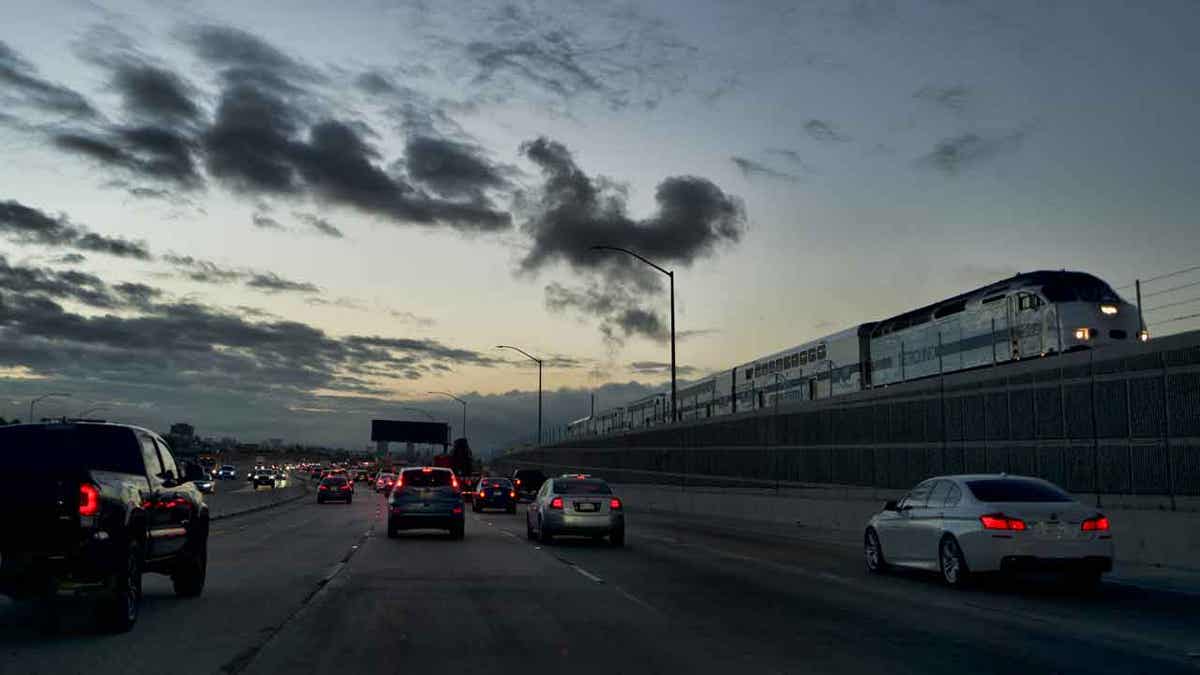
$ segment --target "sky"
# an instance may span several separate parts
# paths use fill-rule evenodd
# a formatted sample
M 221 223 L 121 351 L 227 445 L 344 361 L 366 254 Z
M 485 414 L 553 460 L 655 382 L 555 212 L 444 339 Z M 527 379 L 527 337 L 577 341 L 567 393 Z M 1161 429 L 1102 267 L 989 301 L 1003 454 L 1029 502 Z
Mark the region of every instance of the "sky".
M 7 3 L 0 44 L 0 418 L 27 417 L 29 398 L 52 391 L 71 394 L 39 402 L 38 415 L 93 414 L 161 429 L 184 420 L 206 435 L 365 447 L 371 417 L 448 419 L 459 435 L 461 405 L 435 390 L 468 400 L 468 435 L 477 451 L 496 450 L 536 433 L 537 370 L 511 344 L 543 359 L 547 428 L 628 400 L 665 387 L 669 351 L 666 277 L 621 254 L 591 250 L 596 244 L 630 248 L 675 273 L 680 378 L 686 380 L 1024 271 L 1062 268 L 1089 271 L 1118 287 L 1200 264 L 1197 223 L 1200 98 L 1200 10 L 1194 2 L 915 0 L 575 2 L 104 2 L 44 0 Z M 1200 328 L 1200 320 L 1158 321 L 1199 312 L 1195 286 L 1155 299 L 1180 303 L 1148 318 L 1157 333 Z M 1186 274 L 1159 283 L 1162 291 L 1200 279 Z

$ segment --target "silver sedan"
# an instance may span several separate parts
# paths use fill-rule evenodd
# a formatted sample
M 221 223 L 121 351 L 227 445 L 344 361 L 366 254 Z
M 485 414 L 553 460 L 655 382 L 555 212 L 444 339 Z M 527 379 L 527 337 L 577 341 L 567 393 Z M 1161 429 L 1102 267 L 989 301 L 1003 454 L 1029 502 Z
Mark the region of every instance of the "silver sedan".
M 974 572 L 1060 571 L 1082 586 L 1094 586 L 1104 573 L 1112 570 L 1114 547 L 1108 519 L 1095 508 L 1081 503 L 1053 484 L 1037 478 L 999 474 L 939 476 L 922 482 L 897 502 L 890 502 L 868 522 L 863 540 L 868 571 L 879 573 L 894 565 L 939 572 L 947 585 L 960 586 L 967 584 Z
M 617 547 L 624 546 L 625 532 L 624 506 L 605 480 L 584 475 L 553 478 L 545 481 L 527 508 L 527 538 L 547 544 L 557 535 L 587 536 L 597 539 L 607 536 L 611 545 Z

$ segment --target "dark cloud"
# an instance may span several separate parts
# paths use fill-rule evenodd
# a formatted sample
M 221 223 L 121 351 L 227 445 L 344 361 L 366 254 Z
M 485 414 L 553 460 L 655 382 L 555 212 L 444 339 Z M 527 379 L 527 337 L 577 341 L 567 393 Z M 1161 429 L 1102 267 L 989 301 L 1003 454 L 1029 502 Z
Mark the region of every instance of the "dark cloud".
M 230 82 L 250 83 L 282 90 L 292 88 L 286 82 L 291 79 L 304 80 L 320 80 L 316 71 L 294 59 L 255 35 L 233 27 L 216 25 L 197 25 L 188 27 L 180 31 L 180 35 L 198 57 L 212 65 L 224 68 L 223 75 Z
M 661 342 L 669 337 L 662 319 L 652 311 L 641 306 L 643 293 L 635 292 L 623 284 L 608 281 L 602 282 L 591 282 L 581 287 L 571 288 L 556 282 L 545 286 L 545 303 L 548 310 L 558 313 L 571 311 L 599 322 L 599 329 L 611 350 L 622 346 L 629 337 L 638 336 Z
M 274 273 L 268 272 L 251 274 L 245 285 L 250 288 L 270 293 L 287 292 L 312 293 L 320 292 L 320 288 L 312 283 L 289 280 L 281 277 Z
M 123 257 L 147 260 L 151 258 L 150 252 L 144 243 L 96 234 L 69 222 L 65 216 L 51 216 L 37 209 L 12 200 L 0 201 L 0 235 L 5 235 L 19 243 L 33 243 L 51 246 L 72 248 Z
M 315 231 L 321 234 L 332 238 L 339 239 L 344 238 L 344 233 L 338 228 L 325 219 L 313 214 L 297 212 L 292 215 L 306 224 Z
M 7 107 L 18 106 L 30 108 L 40 112 L 66 116 L 76 119 L 97 118 L 97 112 L 83 96 L 73 90 L 41 78 L 35 67 L 4 42 L 0 41 L 0 101 Z
M 116 309 L 142 306 L 145 302 L 161 295 L 161 291 L 142 284 L 122 283 L 111 287 L 95 275 L 75 270 L 58 270 L 10 264 L 5 256 L 0 253 L 0 293 L 13 293 L 26 298 L 62 300 L 78 302 L 93 308 L 106 309 Z
M 973 133 L 966 133 L 939 141 L 931 152 L 917 160 L 917 165 L 928 167 L 945 175 L 953 176 L 1003 154 L 1016 151 L 1030 134 L 1029 126 L 1014 131 L 1005 133 L 984 135 Z
M 273 230 L 282 231 L 288 229 L 278 221 L 268 215 L 261 213 L 255 213 L 252 217 L 252 223 L 256 228 L 266 230 Z
M 76 253 L 68 253 L 52 258 L 49 262 L 56 264 L 79 264 L 85 262 L 86 258 L 84 255 Z
M 189 83 L 173 71 L 146 63 L 125 61 L 115 64 L 112 85 L 122 97 L 125 109 L 131 114 L 161 123 L 188 123 L 197 121 L 201 115 L 201 109 L 195 101 L 196 93 Z
M 961 85 L 947 86 L 935 86 L 931 85 L 923 87 L 913 94 L 914 98 L 960 113 L 966 106 L 970 97 L 970 90 L 966 87 Z
M 759 162 L 740 156 L 732 156 L 730 159 L 737 167 L 744 177 L 748 179 L 755 178 L 763 178 L 795 182 L 799 181 L 799 176 L 773 168 Z
M 375 95 L 396 93 L 398 90 L 397 86 L 385 75 L 376 71 L 369 71 L 361 74 L 355 79 L 355 84 L 365 92 Z
M 234 190 L 251 194 L 285 194 L 299 191 L 298 176 L 292 161 L 294 150 L 293 138 L 301 127 L 303 115 L 278 96 L 247 85 L 237 85 L 223 90 L 217 106 L 214 125 L 205 132 L 203 139 L 208 173 Z
M 443 197 L 468 199 L 477 203 L 486 203 L 485 192 L 491 189 L 502 189 L 511 186 L 502 168 L 492 163 L 478 147 L 446 139 L 421 136 L 414 136 L 409 139 L 406 148 L 406 166 L 411 179 Z
M 605 254 L 590 249 L 596 244 L 629 248 L 661 264 L 689 264 L 698 258 L 714 253 L 719 246 L 738 242 L 744 228 L 745 216 L 741 202 L 704 178 L 688 176 L 666 178 L 656 189 L 657 212 L 649 218 L 635 221 L 626 214 L 626 194 L 609 182 L 590 177 L 581 171 L 565 146 L 544 137 L 522 145 L 521 152 L 539 167 L 545 179 L 539 191 L 524 200 L 531 214 L 521 228 L 532 238 L 532 247 L 521 263 L 523 270 L 534 271 L 555 260 L 561 260 L 580 270 L 600 271 L 628 277 L 632 268 L 626 256 Z
M 242 280 L 245 276 L 244 272 L 220 266 L 213 262 L 192 257 L 168 253 L 162 256 L 162 260 L 176 268 L 185 278 L 201 283 L 224 284 Z
M 670 362 L 636 361 L 628 364 L 628 369 L 637 374 L 670 374 Z M 677 375 L 689 376 L 697 373 L 697 369 L 691 366 L 679 365 L 677 363 L 676 370 Z
M 813 139 L 824 142 L 843 142 L 851 140 L 849 136 L 839 131 L 833 123 L 827 120 L 809 119 L 803 126 L 806 133 Z
M 203 183 L 194 155 L 197 145 L 191 137 L 172 128 L 156 126 L 136 126 L 132 127 L 113 127 L 95 134 L 72 132 L 52 134 L 52 141 L 60 149 L 80 155 L 106 166 L 125 172 L 139 179 L 160 182 L 168 182 L 183 188 L 197 188 Z

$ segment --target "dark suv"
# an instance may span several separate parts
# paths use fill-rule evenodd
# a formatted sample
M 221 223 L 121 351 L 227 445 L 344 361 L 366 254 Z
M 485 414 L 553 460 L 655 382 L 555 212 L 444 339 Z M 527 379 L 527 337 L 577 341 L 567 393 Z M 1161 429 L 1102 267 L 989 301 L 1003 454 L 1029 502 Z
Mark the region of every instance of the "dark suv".
M 97 618 L 104 628 L 117 633 L 130 630 L 138 618 L 144 571 L 171 576 L 176 595 L 189 598 L 201 594 L 206 577 L 209 510 L 194 482 L 204 471 L 199 465 L 189 464 L 181 471 L 165 441 L 152 431 L 120 424 L 69 422 L 0 427 L 0 536 L 0 593 L 13 597 L 40 599 L 42 608 L 54 610 L 54 598 L 60 591 L 91 595 L 97 600 Z M 52 626 L 58 617 L 51 611 L 42 613 Z
M 395 538 L 400 530 L 411 529 L 447 529 L 453 539 L 461 539 L 465 536 L 463 502 L 457 477 L 450 469 L 439 467 L 406 468 L 400 472 L 388 497 L 388 513 L 387 530 L 389 538 Z
M 546 480 L 546 477 L 542 471 L 537 469 L 518 469 L 513 472 L 512 480 L 519 498 L 532 499 L 536 494 Z
M 503 509 L 509 513 L 516 513 L 517 495 L 513 484 L 508 478 L 484 477 L 478 481 L 472 501 L 473 511 L 477 513 L 481 512 L 485 509 Z

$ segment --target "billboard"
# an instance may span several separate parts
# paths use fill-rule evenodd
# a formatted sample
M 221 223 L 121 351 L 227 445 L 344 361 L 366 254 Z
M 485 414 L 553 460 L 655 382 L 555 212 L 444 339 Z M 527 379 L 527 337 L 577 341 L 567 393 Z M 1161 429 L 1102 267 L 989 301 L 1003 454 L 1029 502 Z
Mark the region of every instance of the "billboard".
M 444 423 L 385 420 L 371 420 L 371 441 L 389 441 L 436 444 L 448 444 L 449 440 L 448 425 Z

